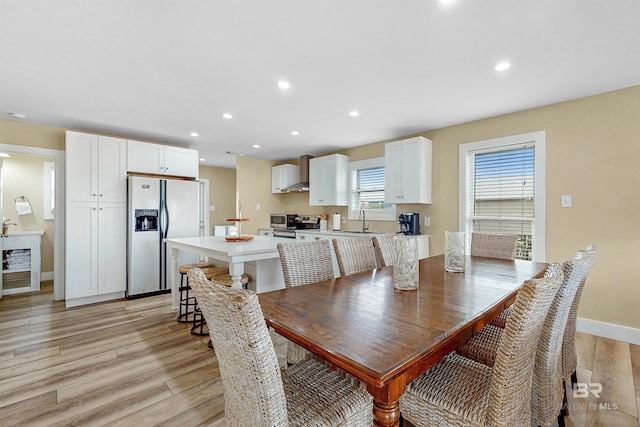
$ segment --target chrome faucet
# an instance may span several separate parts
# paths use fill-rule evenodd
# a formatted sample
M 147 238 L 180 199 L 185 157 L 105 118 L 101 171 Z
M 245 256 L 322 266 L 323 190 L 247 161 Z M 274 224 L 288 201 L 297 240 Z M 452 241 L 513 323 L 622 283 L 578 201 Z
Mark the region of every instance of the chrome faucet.
M 359 221 L 361 218 L 362 222 L 362 231 L 363 233 L 369 229 L 369 226 L 365 226 L 366 217 L 365 210 L 363 207 L 360 211 L 359 217 Z

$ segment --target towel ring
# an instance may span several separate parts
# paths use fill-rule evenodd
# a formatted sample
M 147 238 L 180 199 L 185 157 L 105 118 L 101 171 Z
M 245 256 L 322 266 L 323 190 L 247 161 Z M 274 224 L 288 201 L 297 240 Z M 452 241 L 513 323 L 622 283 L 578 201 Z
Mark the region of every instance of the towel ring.
M 20 196 L 19 196 L 14 199 L 14 203 L 17 203 L 19 198 L 22 202 L 25 202 L 31 204 L 27 196 L 22 195 Z

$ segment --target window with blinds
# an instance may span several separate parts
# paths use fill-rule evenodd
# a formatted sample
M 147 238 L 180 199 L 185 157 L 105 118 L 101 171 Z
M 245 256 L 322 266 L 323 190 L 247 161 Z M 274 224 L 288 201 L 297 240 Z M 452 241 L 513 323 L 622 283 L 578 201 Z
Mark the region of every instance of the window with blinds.
M 349 219 L 358 219 L 362 209 L 365 209 L 367 219 L 376 220 L 395 220 L 395 205 L 384 202 L 385 188 L 385 177 L 384 158 L 377 158 L 354 162 L 350 163 L 350 204 Z
M 466 164 L 466 193 L 467 231 L 469 235 L 473 232 L 496 234 L 515 234 L 519 236 L 516 259 L 533 260 L 533 239 L 535 223 L 535 175 L 535 145 L 530 143 L 513 146 L 504 146 L 467 151 Z

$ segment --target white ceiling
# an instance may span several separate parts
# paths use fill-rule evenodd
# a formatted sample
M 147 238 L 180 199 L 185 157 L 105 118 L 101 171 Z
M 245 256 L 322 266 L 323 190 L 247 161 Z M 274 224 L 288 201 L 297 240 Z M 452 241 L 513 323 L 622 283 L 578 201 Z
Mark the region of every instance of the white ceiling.
M 332 151 L 640 84 L 640 0 L 460 0 L 446 7 L 437 0 L 230 0 L 0 0 L 0 118 L 14 120 L 9 113 L 25 113 L 29 122 L 198 148 L 207 165 L 235 167 L 235 157 L 225 153 L 230 150 L 275 161 Z M 492 67 L 505 58 L 513 66 L 500 74 Z M 279 78 L 292 83 L 288 92 L 277 88 Z M 348 116 L 353 108 L 361 112 L 359 117 Z M 226 111 L 234 115 L 230 121 L 221 117 Z M 197 138 L 188 136 L 193 130 L 201 135 Z

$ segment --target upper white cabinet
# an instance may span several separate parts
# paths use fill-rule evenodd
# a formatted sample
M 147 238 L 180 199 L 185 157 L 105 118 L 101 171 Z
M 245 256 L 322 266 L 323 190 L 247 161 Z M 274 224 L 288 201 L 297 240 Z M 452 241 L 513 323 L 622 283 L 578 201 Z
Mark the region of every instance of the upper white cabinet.
M 127 171 L 134 172 L 197 178 L 199 165 L 198 160 L 198 151 L 184 148 L 129 140 L 127 143 Z
M 297 183 L 299 182 L 299 166 L 291 164 L 285 164 L 272 167 L 272 193 L 280 193 L 282 189 Z
M 334 155 L 312 158 L 309 164 L 309 205 L 314 206 L 348 206 L 348 179 L 349 157 L 341 154 L 334 154 Z
M 67 131 L 66 136 L 66 197 L 67 201 L 102 202 L 126 202 L 126 140 L 110 137 Z
M 432 161 L 432 141 L 423 137 L 416 137 L 385 144 L 385 203 L 414 203 L 431 204 Z

